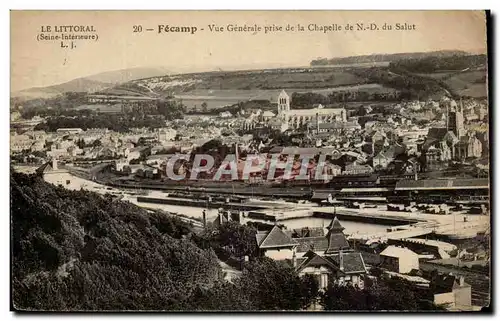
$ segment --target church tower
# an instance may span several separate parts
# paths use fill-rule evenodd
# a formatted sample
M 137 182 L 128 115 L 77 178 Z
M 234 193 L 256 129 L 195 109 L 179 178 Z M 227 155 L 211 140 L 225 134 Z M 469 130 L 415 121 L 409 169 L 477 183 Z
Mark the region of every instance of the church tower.
M 447 116 L 447 124 L 448 130 L 452 131 L 458 139 L 465 135 L 464 121 L 463 110 L 463 104 L 461 99 L 459 104 L 457 105 L 453 100 L 447 110 L 448 115 Z
M 278 97 L 278 115 L 280 115 L 284 112 L 286 112 L 290 110 L 290 98 L 287 93 L 283 90 L 282 90 Z

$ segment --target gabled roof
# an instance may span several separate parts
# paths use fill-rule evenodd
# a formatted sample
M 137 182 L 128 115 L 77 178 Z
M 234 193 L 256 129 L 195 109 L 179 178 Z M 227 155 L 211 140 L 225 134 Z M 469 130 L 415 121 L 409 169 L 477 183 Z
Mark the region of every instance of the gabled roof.
M 335 216 L 333 220 L 330 223 L 327 228 L 329 229 L 327 230 L 343 231 L 345 229 L 341 224 L 337 217 Z
M 329 230 L 326 237 L 328 241 L 328 246 L 325 252 L 327 254 L 350 249 L 350 246 L 343 232 L 344 228 L 340 223 L 336 216 L 335 216 L 331 223 L 329 224 L 328 229 Z
M 51 171 L 53 168 L 51 162 L 47 162 L 39 167 L 36 171 L 36 173 L 40 175 L 41 174 Z
M 311 250 L 314 251 L 325 251 L 328 247 L 328 239 L 324 236 L 315 236 L 317 237 L 312 237 L 294 238 L 295 241 L 299 244 L 296 249 L 296 252 L 300 253 L 302 252 L 306 252 Z
M 297 265 L 296 270 L 300 271 L 307 267 L 319 267 L 323 266 L 331 269 L 335 271 L 340 271 L 346 274 L 359 273 L 366 273 L 366 267 L 363 259 L 360 253 L 345 253 L 333 255 L 326 255 L 322 256 L 312 251 L 309 251 L 301 258 L 306 260 L 304 260 L 299 263 L 299 259 L 297 259 Z M 343 261 L 341 265 L 341 263 L 341 256 Z
M 349 250 L 350 246 L 344 234 L 342 233 L 329 233 L 328 238 L 328 247 L 325 252 L 327 254 L 331 253 L 338 252 L 341 250 Z
M 383 251 L 379 254 L 382 256 L 392 257 L 397 258 L 413 256 L 418 256 L 416 253 L 409 249 L 400 247 L 392 246 L 393 245 L 389 246 Z
M 256 240 L 259 248 L 266 248 L 285 247 L 294 246 L 299 244 L 291 238 L 291 237 L 281 230 L 278 226 L 274 226 L 269 233 L 258 233 L 256 236 Z
M 449 131 L 447 128 L 438 127 L 434 127 L 429 129 L 426 139 L 423 146 L 424 149 L 428 149 L 429 147 L 437 142 L 444 141 Z M 448 136 L 453 142 L 453 137 L 457 138 L 456 137 L 453 133 L 452 131 Z
M 338 266 L 337 268 L 332 261 L 325 258 L 311 251 L 309 251 L 302 257 L 306 257 L 306 260 L 296 267 L 296 271 L 300 271 L 307 267 L 311 266 L 314 267 L 318 267 L 325 266 L 331 269 L 338 270 Z
M 264 112 L 263 112 L 262 116 L 265 117 L 275 117 L 275 114 L 271 111 L 266 111 Z
M 351 252 L 347 253 L 343 253 L 335 255 L 329 256 L 324 256 L 329 260 L 333 262 L 340 268 L 340 257 L 342 254 L 343 262 L 343 272 L 347 274 L 351 273 L 355 273 L 366 272 L 366 267 L 363 259 L 361 253 L 357 252 Z

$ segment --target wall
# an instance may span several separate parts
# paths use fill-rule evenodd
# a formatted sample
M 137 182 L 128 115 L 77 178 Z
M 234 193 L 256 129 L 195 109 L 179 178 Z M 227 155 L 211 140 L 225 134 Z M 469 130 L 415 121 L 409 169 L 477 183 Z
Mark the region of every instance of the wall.
M 399 259 L 399 273 L 408 273 L 412 270 L 415 269 L 419 270 L 419 262 L 418 255 L 410 255 L 412 256 L 404 257 Z
M 445 304 L 452 304 L 454 307 L 455 299 L 455 294 L 452 292 L 448 292 L 450 293 L 435 294 L 434 297 L 434 302 L 436 305 Z
M 458 306 L 471 306 L 471 287 L 469 286 L 467 287 L 461 287 L 453 290 L 455 298 L 455 304 Z
M 299 274 L 301 276 L 307 275 L 311 275 L 315 276 L 320 288 L 325 288 L 327 287 L 331 277 L 334 277 L 334 274 L 331 274 L 331 272 L 328 268 L 321 266 L 323 267 L 316 268 L 318 267 L 307 267 L 302 270 Z
M 399 260 L 400 259 L 386 256 L 380 256 L 381 264 L 382 267 L 389 270 L 393 272 L 399 273 Z
M 290 249 L 282 249 L 278 250 L 266 250 L 265 252 L 265 256 L 271 258 L 275 260 L 292 259 L 293 255 L 293 251 Z

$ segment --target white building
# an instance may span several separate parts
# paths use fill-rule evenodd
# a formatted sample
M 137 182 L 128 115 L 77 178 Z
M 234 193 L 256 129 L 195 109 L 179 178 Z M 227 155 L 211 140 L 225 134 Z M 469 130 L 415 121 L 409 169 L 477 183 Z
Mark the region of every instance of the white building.
M 290 98 L 286 92 L 282 90 L 278 97 L 278 102 L 277 115 L 275 115 L 271 112 L 264 112 L 257 116 L 253 115 L 247 119 L 247 122 L 243 125 L 245 129 L 250 129 L 254 128 L 258 118 L 265 124 L 270 124 L 275 129 L 279 129 L 283 131 L 290 129 L 297 129 L 307 125 L 312 122 L 324 123 L 343 122 L 347 122 L 347 111 L 343 108 L 325 108 L 320 104 L 314 108 L 306 109 L 290 109 Z
M 173 129 L 169 128 L 161 128 L 163 129 L 159 129 L 156 134 L 158 141 L 162 142 L 166 142 L 174 140 L 177 134 L 177 131 Z
M 58 130 L 57 128 L 57 133 L 66 134 L 78 134 L 84 131 L 80 128 L 59 128 Z
M 419 259 L 417 254 L 409 249 L 401 247 L 394 246 L 390 245 L 385 250 L 380 253 L 381 262 L 381 266 L 389 270 L 394 272 L 403 274 L 408 273 L 413 269 L 418 270 L 419 268 Z
M 11 153 L 12 152 L 20 152 L 24 150 L 30 150 L 33 142 L 29 136 L 24 134 L 20 135 L 14 134 L 16 135 L 11 135 L 10 144 Z

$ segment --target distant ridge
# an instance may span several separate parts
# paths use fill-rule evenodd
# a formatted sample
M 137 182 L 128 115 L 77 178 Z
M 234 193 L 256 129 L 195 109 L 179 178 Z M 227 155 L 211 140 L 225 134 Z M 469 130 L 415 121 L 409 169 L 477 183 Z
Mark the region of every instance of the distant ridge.
M 421 52 L 406 53 L 384 54 L 375 54 L 356 56 L 352 56 L 336 58 L 319 58 L 311 61 L 310 65 L 313 66 L 336 65 L 346 64 L 367 63 L 388 62 L 395 61 L 403 59 L 416 59 L 434 56 L 436 57 L 463 56 L 471 54 L 465 51 L 453 50 L 441 50 L 443 51 Z
M 160 67 L 139 67 L 137 68 L 133 68 L 111 71 L 104 72 L 89 76 L 75 79 L 64 83 L 45 87 L 35 87 L 15 92 L 10 95 L 13 97 L 38 98 L 48 98 L 56 96 L 66 92 L 94 92 L 99 91 L 116 86 L 116 85 L 138 79 L 162 76 L 170 73 L 166 68 Z

